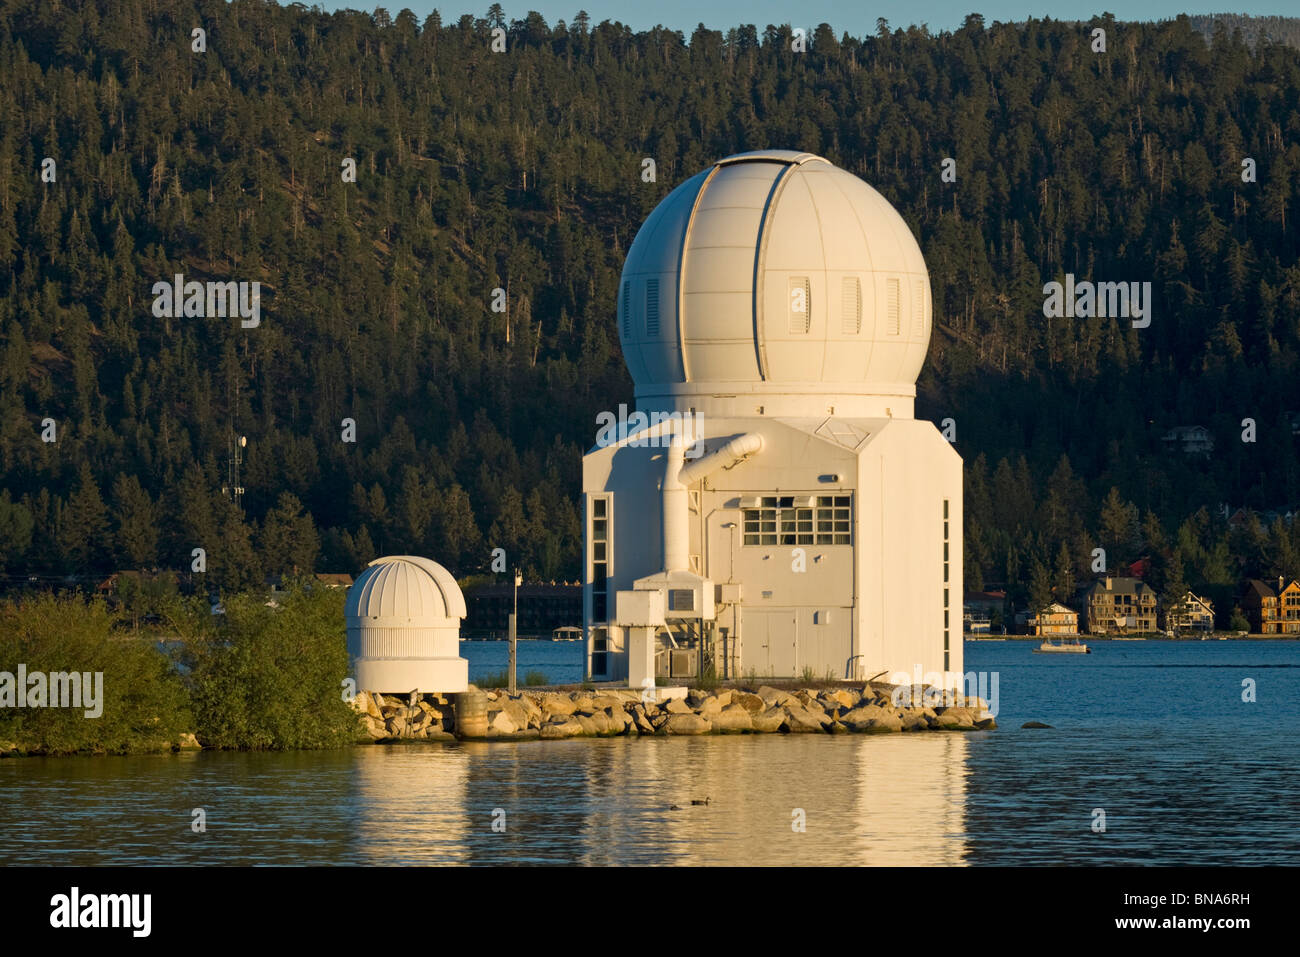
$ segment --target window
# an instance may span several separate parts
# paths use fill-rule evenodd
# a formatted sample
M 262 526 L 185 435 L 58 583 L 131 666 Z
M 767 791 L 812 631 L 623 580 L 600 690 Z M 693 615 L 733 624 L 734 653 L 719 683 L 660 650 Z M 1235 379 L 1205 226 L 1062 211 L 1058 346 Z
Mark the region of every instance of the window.
M 900 331 L 900 284 L 898 279 L 890 277 L 887 281 L 887 330 L 890 335 L 898 335 Z
M 843 277 L 842 282 L 842 335 L 858 335 L 861 330 L 861 287 L 860 280 L 856 277 Z
M 791 277 L 789 281 L 789 291 L 788 295 L 789 309 L 789 333 L 794 334 L 805 334 L 809 332 L 811 311 L 810 296 L 810 279 L 806 277 Z
M 669 611 L 694 611 L 694 592 L 690 589 L 669 589 Z
M 761 498 L 759 506 L 742 509 L 743 545 L 773 545 L 852 544 L 852 495 L 834 495 L 830 496 L 771 496 Z
M 658 337 L 659 333 L 659 278 L 647 279 L 646 294 L 646 329 L 648 337 Z
M 607 676 L 609 672 L 609 662 L 608 633 L 606 628 L 592 628 L 591 676 Z
M 607 497 L 593 497 L 589 499 L 590 511 L 590 579 L 592 590 L 592 621 L 603 622 L 608 620 L 608 586 L 610 527 L 610 503 Z

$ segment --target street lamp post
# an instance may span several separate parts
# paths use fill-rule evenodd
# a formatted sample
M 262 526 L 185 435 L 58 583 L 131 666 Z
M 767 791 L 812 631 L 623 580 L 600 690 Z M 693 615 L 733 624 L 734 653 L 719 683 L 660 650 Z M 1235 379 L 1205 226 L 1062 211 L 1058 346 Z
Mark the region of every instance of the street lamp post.
M 522 577 L 520 571 L 516 569 L 514 576 L 513 609 L 509 619 L 509 652 L 508 689 L 511 694 L 516 693 L 517 682 L 516 678 L 517 662 L 517 615 L 518 589 L 522 582 Z

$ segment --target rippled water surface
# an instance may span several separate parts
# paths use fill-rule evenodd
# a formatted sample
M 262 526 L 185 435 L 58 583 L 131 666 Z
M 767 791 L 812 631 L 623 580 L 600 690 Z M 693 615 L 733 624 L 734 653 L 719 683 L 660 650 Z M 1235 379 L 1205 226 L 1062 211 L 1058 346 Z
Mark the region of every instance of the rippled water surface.
M 1300 864 L 1300 767 L 1293 740 L 1300 711 L 1300 644 L 1292 642 L 1096 642 L 1089 656 L 1033 656 L 1028 642 L 966 643 L 967 669 L 997 673 L 998 732 L 865 736 L 738 736 L 366 747 L 327 753 L 263 754 L 208 753 L 121 758 L 16 759 L 0 761 L 0 863 L 365 864 L 377 863 L 1026 864 L 1031 863 Z M 192 809 L 206 809 L 207 831 L 193 834 Z M 1242 702 L 1244 679 L 1255 682 L 1257 702 Z M 1021 730 L 1027 719 L 1054 724 L 1053 730 Z M 1096 808 L 1105 812 L 1105 833 L 1092 830 Z M 521 669 L 533 663 L 523 643 Z

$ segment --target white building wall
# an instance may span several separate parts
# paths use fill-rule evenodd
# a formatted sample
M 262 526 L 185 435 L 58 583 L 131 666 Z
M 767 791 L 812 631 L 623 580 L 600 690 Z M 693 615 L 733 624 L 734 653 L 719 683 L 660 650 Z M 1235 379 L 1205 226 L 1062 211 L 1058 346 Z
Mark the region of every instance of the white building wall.
M 749 417 L 706 421 L 706 445 L 710 452 L 738 434 L 755 431 L 764 435 L 764 450 L 733 467 L 715 472 L 691 490 L 689 533 L 692 570 L 712 580 L 720 599 L 724 583 L 741 584 L 742 607 L 720 606 L 717 623 L 737 652 L 733 677 L 797 676 L 807 667 L 819 676 L 868 678 L 882 672 L 943 672 L 943 499 L 949 499 L 949 614 L 947 671 L 961 672 L 961 460 L 930 422 L 907 419 L 875 419 L 833 423 L 838 442 L 825 437 L 827 419 L 782 420 Z M 660 484 L 665 448 L 613 447 L 595 450 L 584 458 L 584 486 L 589 496 L 609 493 L 611 518 L 608 614 L 614 617 L 614 593 L 661 569 L 662 547 Z M 837 494 L 853 496 L 853 544 L 744 545 L 742 496 L 820 496 Z M 804 572 L 794 570 L 795 548 L 803 549 Z M 590 567 L 587 563 L 586 610 L 591 621 Z M 611 650 L 619 645 L 616 628 L 608 632 Z

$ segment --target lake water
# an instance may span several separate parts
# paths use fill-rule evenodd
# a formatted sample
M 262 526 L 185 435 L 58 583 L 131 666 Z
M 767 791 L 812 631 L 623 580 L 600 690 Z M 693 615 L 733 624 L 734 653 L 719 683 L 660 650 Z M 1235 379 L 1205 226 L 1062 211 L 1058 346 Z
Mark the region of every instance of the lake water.
M 622 864 L 1300 864 L 1300 767 L 1293 739 L 1300 713 L 1300 642 L 1103 642 L 1088 656 L 1034 656 L 1029 642 L 967 642 L 966 668 L 998 674 L 999 731 L 868 736 L 781 735 L 473 743 L 439 746 L 376 746 L 324 753 L 262 754 L 199 753 L 119 758 L 12 759 L 0 762 L 0 865 L 35 863 L 317 864 L 552 863 Z M 524 642 L 519 665 L 565 681 L 581 662 L 580 645 Z M 465 643 L 472 676 L 505 666 L 504 644 Z M 194 808 L 206 810 L 207 832 L 190 831 Z M 1242 702 L 1244 679 L 1254 681 L 1256 702 Z M 1021 730 L 1028 719 L 1055 725 L 1053 730 Z M 1098 809 L 1105 813 L 1105 831 L 1093 831 Z

